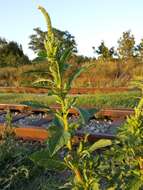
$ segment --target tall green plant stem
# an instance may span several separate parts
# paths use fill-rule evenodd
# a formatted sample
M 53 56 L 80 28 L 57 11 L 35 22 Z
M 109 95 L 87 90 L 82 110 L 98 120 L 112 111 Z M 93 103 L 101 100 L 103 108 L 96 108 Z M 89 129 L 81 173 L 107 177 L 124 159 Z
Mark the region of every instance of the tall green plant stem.
M 68 119 L 69 108 L 67 108 L 66 103 L 66 98 L 68 97 L 64 96 L 66 97 L 62 99 L 61 107 L 62 111 L 63 119 L 64 126 L 64 130 L 67 132 L 69 132 L 69 128 Z M 84 184 L 80 170 L 78 169 L 79 168 L 73 165 L 71 163 L 70 166 L 76 177 L 76 179 L 78 183 L 83 185 Z M 72 151 L 72 147 L 71 138 L 67 143 L 67 148 L 70 150 L 68 151 Z
M 68 111 L 70 111 L 66 109 L 66 105 L 65 104 L 66 96 L 62 101 L 61 105 L 62 113 L 64 128 L 64 130 L 67 132 L 69 132 L 68 117 Z M 70 139 L 67 144 L 67 148 L 71 151 L 72 150 L 72 146 L 71 139 Z
M 63 96 L 63 74 L 60 70 L 60 60 L 57 59 L 57 56 L 59 52 L 60 48 L 60 44 L 58 40 L 54 35 L 52 28 L 51 20 L 49 15 L 43 7 L 39 6 L 38 8 L 40 9 L 44 16 L 46 20 L 48 32 L 46 37 L 47 37 L 45 41 L 45 48 L 47 51 L 47 56 L 49 61 L 51 74 L 53 78 L 54 84 L 56 88 L 57 89 L 58 89 L 56 96 L 57 95 L 59 100 L 60 100 L 62 115 L 62 119 L 63 123 L 64 131 L 69 132 L 68 120 L 67 116 L 68 114 L 68 110 L 66 102 L 66 96 L 67 94 Z M 67 148 L 70 150 L 72 150 L 72 146 L 71 141 L 70 139 L 67 144 Z
M 82 185 L 84 185 L 84 183 L 80 172 L 78 168 L 74 167 L 73 170 L 75 174 L 77 182 Z M 86 189 L 85 188 L 85 190 L 86 190 Z
M 57 98 L 57 102 L 61 105 L 61 114 L 57 113 L 59 112 L 56 113 L 62 121 L 63 123 L 63 128 L 65 132 L 69 132 L 70 134 L 69 128 L 68 115 L 71 105 L 69 105 L 67 97 L 68 91 L 68 89 L 65 95 L 64 88 L 64 83 L 63 79 L 64 71 L 64 67 L 66 63 L 66 57 L 68 57 L 69 53 L 65 56 L 64 53 L 61 58 L 61 59 L 57 57 L 59 57 L 61 53 L 60 50 L 60 44 L 58 40 L 54 35 L 52 28 L 51 20 L 49 15 L 43 7 L 39 6 L 38 8 L 40 9 L 44 16 L 46 20 L 48 32 L 45 41 L 45 48 L 47 52 L 47 57 L 49 62 L 51 74 L 53 81 L 51 81 L 52 85 L 53 83 L 56 90 L 56 92 L 52 91 L 54 96 L 55 94 Z M 70 164 L 69 169 L 70 167 L 75 175 L 76 179 L 79 184 L 84 185 L 84 181 L 83 181 L 81 173 L 79 169 L 79 168 L 72 164 Z M 72 150 L 72 145 L 71 138 L 70 138 L 67 143 L 66 145 L 70 153 Z M 75 76 L 77 75 L 75 72 Z M 62 63 L 61 61 L 62 58 Z
M 84 180 L 83 179 L 80 171 L 79 168 L 72 163 L 71 162 L 69 158 L 65 158 L 65 161 L 67 165 L 71 170 L 74 174 L 76 179 L 77 183 L 83 186 L 84 186 Z

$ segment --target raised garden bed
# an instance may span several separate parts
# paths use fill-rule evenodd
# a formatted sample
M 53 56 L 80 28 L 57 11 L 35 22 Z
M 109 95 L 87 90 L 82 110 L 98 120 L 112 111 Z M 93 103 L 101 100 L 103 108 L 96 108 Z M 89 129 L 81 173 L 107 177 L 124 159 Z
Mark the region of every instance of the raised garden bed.
M 97 113 L 97 116 L 101 117 L 103 116 L 108 118 L 108 117 L 113 119 L 114 120 L 118 119 L 120 118 L 124 119 L 128 118 L 126 117 L 131 115 L 134 114 L 134 110 L 133 109 L 123 108 L 117 109 L 113 108 L 109 108 L 107 109 L 103 109 Z
M 111 88 L 73 88 L 70 90 L 70 94 L 94 94 L 98 92 L 106 93 L 117 92 L 127 92 L 131 90 L 132 90 L 132 89 L 125 87 L 113 87 Z M 48 93 L 48 89 L 43 88 L 39 88 L 25 87 L 0 87 L 0 93 L 32 93 L 39 94 Z
M 0 115 L 0 134 L 5 128 L 5 117 L 6 115 L 5 108 L 9 109 L 13 111 L 13 117 L 12 122 L 15 127 L 13 129 L 16 134 L 18 138 L 28 139 L 41 141 L 45 141 L 48 137 L 48 126 L 52 120 L 52 116 L 46 113 L 46 110 L 40 110 L 42 109 L 36 110 L 32 109 L 30 106 L 14 105 L 7 105 L 9 104 L 0 106 L 1 110 Z M 105 109 L 107 110 L 102 110 L 98 113 L 95 115 L 99 117 L 100 118 L 95 118 L 95 116 L 89 120 L 88 124 L 85 126 L 83 126 L 77 130 L 77 132 L 76 136 L 74 139 L 75 143 L 76 142 L 83 138 L 85 134 L 89 133 L 89 138 L 88 136 L 89 141 L 94 141 L 98 139 L 105 138 L 111 139 L 115 138 L 117 129 L 124 121 L 125 117 L 133 113 L 133 110 L 125 109 L 126 110 L 120 109 L 121 110 L 111 109 L 109 110 Z M 74 119 L 76 123 L 76 121 L 78 114 L 77 110 L 73 109 L 70 110 L 70 115 L 69 119 Z M 57 109 L 59 108 L 55 106 L 53 108 Z M 112 119 L 116 117 L 116 119 Z M 108 115 L 108 120 L 107 118 Z
M 4 110 L 4 111 L 8 110 L 13 111 L 18 111 L 22 112 L 31 110 L 31 107 L 26 105 L 16 104 L 0 104 L 0 110 Z

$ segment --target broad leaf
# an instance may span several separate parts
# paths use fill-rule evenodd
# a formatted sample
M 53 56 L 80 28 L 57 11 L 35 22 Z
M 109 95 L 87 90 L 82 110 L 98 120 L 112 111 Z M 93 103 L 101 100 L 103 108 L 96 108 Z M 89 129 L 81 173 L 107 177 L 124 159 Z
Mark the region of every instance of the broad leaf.
M 51 135 L 51 139 L 50 137 L 48 141 L 47 144 L 48 142 L 48 147 L 51 155 L 53 155 L 60 149 L 67 144 L 67 143 L 70 139 L 71 137 L 70 133 L 65 131 L 59 127 L 59 129 L 57 126 L 57 131 Z
M 88 148 L 88 152 L 91 153 L 98 149 L 100 149 L 111 145 L 112 143 L 112 141 L 107 139 L 103 139 L 99 140 L 92 145 Z
M 79 113 L 81 117 L 83 125 L 84 124 L 86 124 L 89 120 L 92 116 L 93 118 L 93 115 L 99 110 L 95 109 L 91 109 L 87 110 L 89 109 L 77 108 L 76 106 L 75 110 L 76 108 Z
M 76 69 L 76 70 L 69 78 L 67 84 L 67 89 L 70 90 L 72 85 L 72 83 L 76 78 L 80 76 L 80 74 L 86 71 L 90 68 L 94 66 L 94 65 L 92 62 L 91 64 L 87 64 L 82 67 Z
M 58 118 L 56 114 L 58 113 L 55 114 L 55 112 L 52 108 L 50 111 L 52 111 L 50 112 L 54 114 L 54 117 L 52 121 L 48 126 L 49 126 L 49 133 L 51 133 L 53 131 L 57 132 L 57 130 L 60 131 L 58 130 L 63 130 L 64 126 L 62 121 L 59 117 Z
M 49 150 L 44 150 L 40 151 L 33 153 L 30 157 L 31 160 L 38 165 L 45 168 L 55 170 L 64 170 L 66 167 L 66 165 L 59 159 L 55 157 L 51 157 L 49 153 Z
M 78 68 L 71 76 L 70 75 L 67 83 L 67 89 L 70 89 L 73 81 L 83 72 L 85 71 L 85 68 L 83 67 Z

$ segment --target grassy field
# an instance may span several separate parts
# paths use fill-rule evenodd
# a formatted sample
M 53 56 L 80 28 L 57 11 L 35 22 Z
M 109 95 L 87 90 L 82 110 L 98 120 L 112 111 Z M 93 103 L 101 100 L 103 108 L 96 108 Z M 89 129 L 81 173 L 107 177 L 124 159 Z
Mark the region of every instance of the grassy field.
M 140 92 L 137 92 L 133 91 L 135 92 L 131 92 L 111 93 L 106 93 L 108 94 L 103 93 L 99 93 L 92 95 L 77 95 L 77 105 L 82 107 L 83 106 L 92 106 L 100 108 L 105 107 L 110 107 L 119 108 L 121 107 L 134 108 L 137 104 L 141 95 Z M 47 106 L 51 105 L 56 104 L 55 99 L 54 97 L 49 96 L 45 94 L 41 95 L 31 94 L 26 93 L 26 94 L 5 93 L 1 93 L 0 96 L 0 103 L 10 103 L 15 104 L 13 103 L 22 104 L 26 104 L 31 105 L 34 107 L 38 107 Z

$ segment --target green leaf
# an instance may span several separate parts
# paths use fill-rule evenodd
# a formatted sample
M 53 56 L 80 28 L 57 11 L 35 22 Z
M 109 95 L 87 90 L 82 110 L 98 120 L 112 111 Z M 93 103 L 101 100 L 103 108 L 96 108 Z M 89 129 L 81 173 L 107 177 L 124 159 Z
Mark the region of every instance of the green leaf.
M 29 106 L 31 106 L 33 108 L 38 108 L 47 109 L 47 113 L 50 109 L 50 108 L 44 104 L 40 102 L 34 101 L 23 101 L 19 103 Z
M 112 141 L 107 139 L 103 139 L 99 140 L 92 145 L 88 148 L 88 152 L 91 153 L 98 149 L 106 147 L 111 145 L 112 143 Z
M 78 108 L 76 106 L 75 110 L 76 108 L 79 113 L 81 117 L 83 125 L 84 124 L 86 124 L 89 120 L 92 116 L 93 118 L 93 116 L 95 113 L 95 112 L 99 111 L 96 109 L 92 109 L 86 110 L 88 109 Z
M 52 121 L 49 126 L 50 126 L 49 131 L 50 133 L 52 129 L 52 131 L 55 130 L 55 131 L 59 130 L 59 128 L 63 129 L 63 124 L 61 120 L 60 120 L 56 115 Z M 52 127 L 52 128 L 51 129 L 51 127 Z
M 91 116 L 91 117 L 95 115 L 99 110 L 100 109 L 93 108 L 89 108 L 91 109 L 87 109 L 87 110 Z
M 60 63 L 60 73 L 62 73 L 68 69 L 70 65 L 65 63 L 68 61 L 68 60 L 72 52 L 72 48 L 67 48 L 69 49 L 65 49 L 61 56 L 59 61 Z
M 90 114 L 87 110 L 80 108 L 78 108 L 78 110 L 82 120 L 82 123 L 86 124 L 88 122 L 90 118 Z
M 62 129 L 57 127 L 57 131 L 50 137 L 52 138 L 49 138 L 47 144 L 48 142 L 48 147 L 51 155 L 53 156 L 57 151 L 67 144 L 67 143 L 70 139 L 71 137 L 70 133 L 65 131 Z
M 70 75 L 67 83 L 67 89 L 70 89 L 73 81 L 83 72 L 85 71 L 85 68 L 83 67 L 78 68 L 71 76 Z
M 90 68 L 94 66 L 94 64 L 92 63 L 90 64 L 83 65 L 85 66 L 83 67 L 77 68 L 75 72 L 70 76 L 69 77 L 67 84 L 67 89 L 70 90 L 72 85 L 72 83 L 76 78 L 80 76 L 81 73 L 86 71 Z
M 127 190 L 140 190 L 141 188 L 142 186 L 143 188 L 143 179 L 142 181 L 141 177 L 137 176 L 132 176 L 128 179 L 128 183 L 126 184 Z
M 43 82 L 49 83 L 50 85 L 54 85 L 54 82 L 53 81 L 49 79 L 40 78 L 38 79 L 34 82 L 32 83 L 35 84 Z
M 91 190 L 100 190 L 98 182 L 94 181 L 91 186 Z
M 47 60 L 47 55 L 46 51 L 40 50 L 38 53 L 38 58 L 40 58 L 40 62 L 42 60 Z
M 55 157 L 51 157 L 48 149 L 46 150 L 44 150 L 33 153 L 30 157 L 31 160 L 38 165 L 45 168 L 55 170 L 63 170 L 67 167 L 66 166 L 62 161 Z

